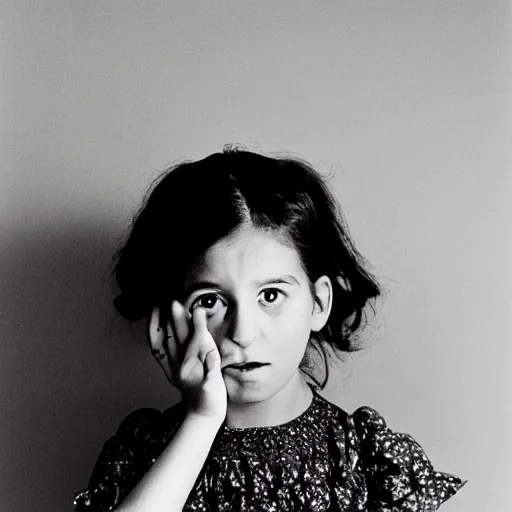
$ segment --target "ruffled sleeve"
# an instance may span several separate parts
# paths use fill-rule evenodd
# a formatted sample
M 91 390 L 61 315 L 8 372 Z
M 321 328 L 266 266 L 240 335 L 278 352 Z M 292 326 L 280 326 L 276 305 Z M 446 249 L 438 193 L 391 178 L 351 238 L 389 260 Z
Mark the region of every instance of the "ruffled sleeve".
M 384 419 L 371 407 L 360 407 L 348 418 L 355 430 L 359 454 L 366 478 L 367 494 L 367 510 L 374 512 L 430 512 L 438 510 L 442 503 L 451 497 L 467 482 L 454 475 L 436 471 L 420 445 L 409 434 L 394 432 L 388 428 Z
M 127 416 L 122 422 L 115 435 L 106 441 L 94 466 L 87 488 L 76 494 L 73 501 L 75 512 L 104 512 L 114 510 L 129 493 L 147 471 L 165 447 L 179 426 L 177 414 L 171 414 L 178 411 L 177 405 L 163 413 L 155 409 L 139 409 Z

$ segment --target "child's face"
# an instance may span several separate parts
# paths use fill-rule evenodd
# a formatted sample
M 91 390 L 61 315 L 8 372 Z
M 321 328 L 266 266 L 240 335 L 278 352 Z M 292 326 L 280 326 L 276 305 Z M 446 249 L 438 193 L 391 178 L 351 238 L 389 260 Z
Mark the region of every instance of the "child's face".
M 250 402 L 264 400 L 282 389 L 296 375 L 312 330 L 320 330 L 328 319 L 319 317 L 308 279 L 295 249 L 284 245 L 268 232 L 249 227 L 242 227 L 232 236 L 215 243 L 187 273 L 184 284 L 184 305 L 187 312 L 199 306 L 206 310 L 208 327 L 220 351 L 222 371 L 229 399 L 236 402 Z M 226 366 L 240 361 L 268 363 L 255 370 L 244 372 Z

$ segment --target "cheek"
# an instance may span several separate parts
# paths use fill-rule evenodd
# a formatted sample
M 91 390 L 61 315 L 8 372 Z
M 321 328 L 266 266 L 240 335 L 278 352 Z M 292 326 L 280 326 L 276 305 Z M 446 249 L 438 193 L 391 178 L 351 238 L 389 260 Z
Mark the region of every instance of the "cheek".
M 306 342 L 308 341 L 311 329 L 311 307 L 306 303 L 297 303 L 289 305 L 291 306 L 287 309 L 286 313 L 277 318 L 275 327 L 283 337 L 284 335 L 291 343 L 294 339 L 298 344 L 302 341 Z
M 212 336 L 217 345 L 219 346 L 222 340 L 226 334 L 227 327 L 224 321 L 224 318 L 220 315 L 216 315 L 218 316 L 207 317 L 207 326 L 208 330 Z
M 298 300 L 295 301 L 290 304 L 289 315 L 293 317 L 295 321 L 302 326 L 311 325 L 311 323 L 314 306 L 313 300 L 309 297 L 302 297 Z
M 223 322 L 223 318 L 219 315 L 214 315 L 210 316 L 206 315 L 206 322 L 208 330 L 215 340 L 215 333 L 219 331 L 222 326 Z M 193 330 L 192 314 L 187 311 L 186 316 L 191 330 Z

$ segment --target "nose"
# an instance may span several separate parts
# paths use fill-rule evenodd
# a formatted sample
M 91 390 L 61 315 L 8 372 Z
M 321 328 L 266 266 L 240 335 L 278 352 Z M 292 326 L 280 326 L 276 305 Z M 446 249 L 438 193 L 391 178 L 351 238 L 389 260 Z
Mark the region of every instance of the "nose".
M 246 346 L 252 343 L 256 338 L 255 328 L 256 330 L 254 314 L 253 314 L 248 307 L 243 307 L 239 304 L 234 304 L 228 314 L 228 322 L 227 335 L 231 340 L 240 345 Z

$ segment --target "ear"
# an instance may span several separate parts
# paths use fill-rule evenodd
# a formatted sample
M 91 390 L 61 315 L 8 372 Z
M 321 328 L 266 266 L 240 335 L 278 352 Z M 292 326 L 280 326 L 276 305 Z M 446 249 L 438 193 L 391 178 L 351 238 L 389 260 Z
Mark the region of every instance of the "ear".
M 333 289 L 331 281 L 329 277 L 324 275 L 317 279 L 317 280 L 314 284 L 315 297 L 314 295 L 314 308 L 312 314 L 312 321 L 311 328 L 313 332 L 318 332 L 326 325 L 331 311 L 333 298 Z

